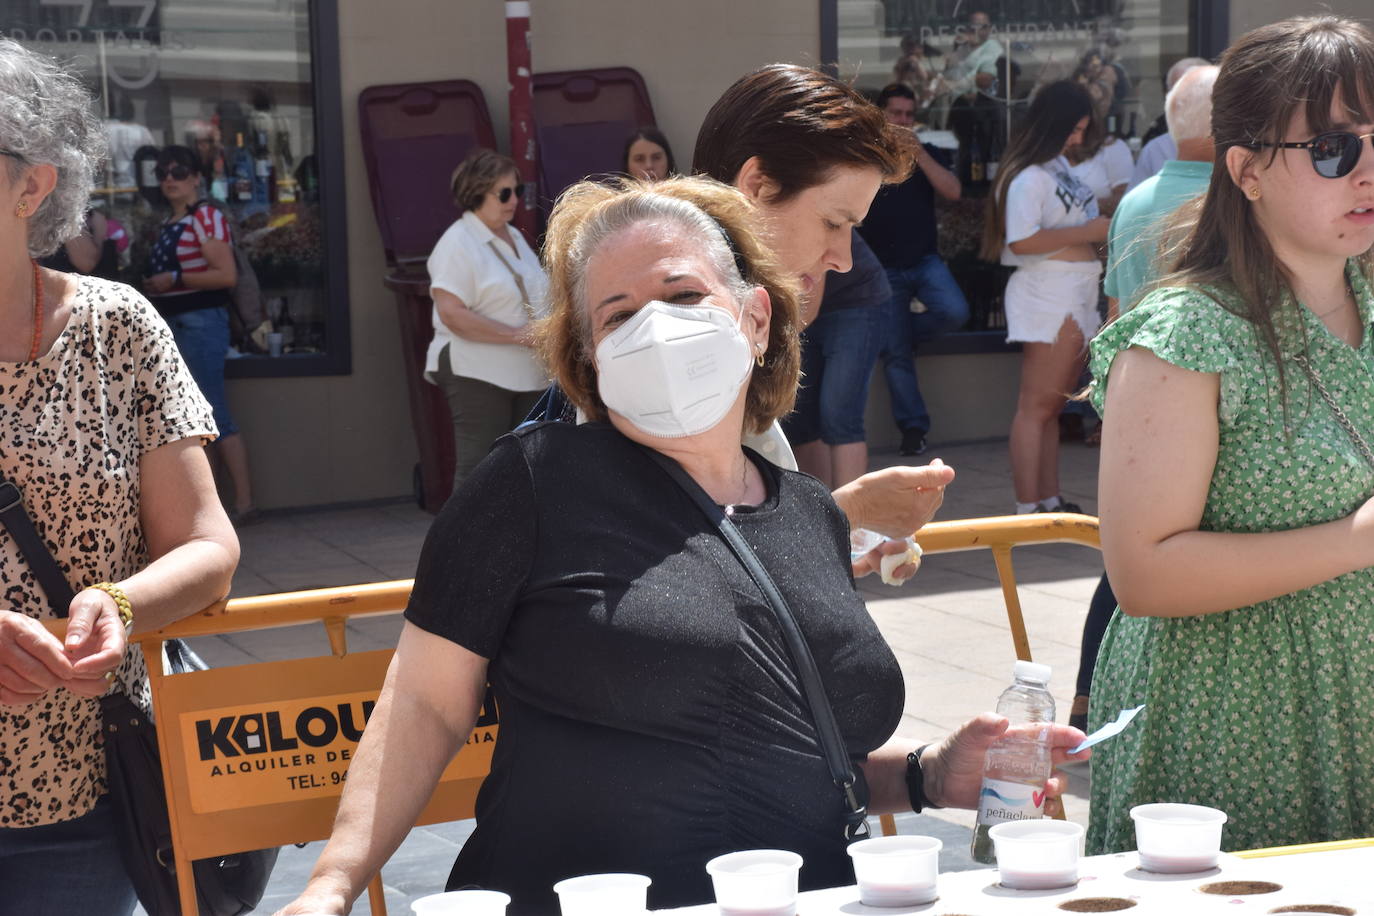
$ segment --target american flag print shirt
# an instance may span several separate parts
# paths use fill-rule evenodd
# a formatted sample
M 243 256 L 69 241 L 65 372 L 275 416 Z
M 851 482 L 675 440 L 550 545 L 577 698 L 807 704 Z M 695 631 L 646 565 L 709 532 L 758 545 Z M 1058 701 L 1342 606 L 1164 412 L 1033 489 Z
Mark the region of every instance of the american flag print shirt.
M 231 243 L 228 224 L 223 213 L 211 204 L 202 202 L 181 218 L 165 224 L 151 253 L 149 265 L 149 275 L 175 271 L 185 274 L 205 271 L 209 266 L 203 252 L 203 244 L 207 239 Z M 171 290 L 163 295 L 176 295 L 194 292 L 179 281 Z

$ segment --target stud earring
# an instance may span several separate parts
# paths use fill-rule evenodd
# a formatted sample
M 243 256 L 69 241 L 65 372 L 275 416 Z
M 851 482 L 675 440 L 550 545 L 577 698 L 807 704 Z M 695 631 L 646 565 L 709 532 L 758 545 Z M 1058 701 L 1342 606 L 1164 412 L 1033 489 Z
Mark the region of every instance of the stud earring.
M 18 218 L 23 219 L 27 218 L 29 211 L 29 204 L 25 201 L 21 201 L 17 204 L 15 212 Z
M 1261 192 L 1257 185 L 1249 189 L 1248 195 L 1251 200 L 1259 200 L 1261 196 Z

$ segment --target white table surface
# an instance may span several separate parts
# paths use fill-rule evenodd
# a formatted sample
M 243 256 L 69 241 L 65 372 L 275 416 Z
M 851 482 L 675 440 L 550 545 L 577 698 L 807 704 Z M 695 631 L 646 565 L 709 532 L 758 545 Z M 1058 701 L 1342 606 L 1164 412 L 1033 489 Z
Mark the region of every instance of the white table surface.
M 1120 911 L 1135 916 L 1260 916 L 1293 905 L 1329 905 L 1329 913 L 1374 916 L 1374 846 L 1250 859 L 1223 856 L 1218 869 L 1191 875 L 1156 875 L 1139 870 L 1135 852 L 1086 858 L 1080 861 L 1080 880 L 1076 887 L 1050 891 L 1016 891 L 1000 887 L 995 869 L 942 874 L 939 878 L 939 898 L 932 904 L 910 907 L 878 908 L 861 905 L 855 886 L 802 893 L 796 916 L 996 916 L 1003 914 L 1065 916 L 1061 904 L 1088 898 L 1125 898 L 1137 905 Z M 1268 881 L 1282 886 L 1278 892 L 1242 896 L 1208 894 L 1199 889 L 1216 881 Z M 718 916 L 715 904 L 659 911 L 687 916 Z

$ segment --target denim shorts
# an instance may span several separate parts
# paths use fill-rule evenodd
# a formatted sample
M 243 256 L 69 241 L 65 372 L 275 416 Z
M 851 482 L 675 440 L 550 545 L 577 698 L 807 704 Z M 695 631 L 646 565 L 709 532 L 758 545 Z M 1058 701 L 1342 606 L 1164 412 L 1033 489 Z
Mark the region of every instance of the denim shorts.
M 178 348 L 194 379 L 212 409 L 215 424 L 221 437 L 231 435 L 238 431 L 228 408 L 225 385 L 224 364 L 229 345 L 229 318 L 226 306 L 185 312 L 167 318 Z
M 803 377 L 794 412 L 784 419 L 783 426 L 789 440 L 795 446 L 820 439 L 830 446 L 865 442 L 864 418 L 870 378 L 878 355 L 886 302 L 875 305 L 843 309 L 820 315 L 804 332 L 801 339 Z

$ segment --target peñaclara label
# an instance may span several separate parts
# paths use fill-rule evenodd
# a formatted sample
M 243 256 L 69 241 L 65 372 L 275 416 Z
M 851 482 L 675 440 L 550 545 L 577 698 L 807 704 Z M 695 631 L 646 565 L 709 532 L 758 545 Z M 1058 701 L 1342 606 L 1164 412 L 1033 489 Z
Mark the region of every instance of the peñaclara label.
M 1017 820 L 1038 819 L 1042 817 L 1045 798 L 1044 786 L 1029 785 L 1024 783 L 985 778 L 980 792 L 978 824 L 989 825 Z

